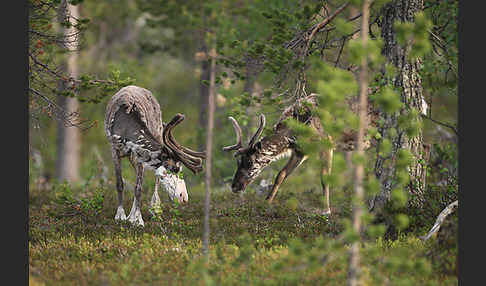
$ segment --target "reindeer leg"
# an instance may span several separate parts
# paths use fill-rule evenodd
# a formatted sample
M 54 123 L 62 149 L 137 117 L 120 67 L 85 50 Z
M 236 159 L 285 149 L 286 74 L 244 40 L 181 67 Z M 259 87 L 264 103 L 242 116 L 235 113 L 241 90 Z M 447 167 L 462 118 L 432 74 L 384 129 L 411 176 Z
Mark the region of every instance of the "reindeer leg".
M 294 151 L 291 157 L 285 166 L 278 174 L 272 187 L 271 191 L 268 195 L 266 199 L 270 203 L 272 203 L 275 196 L 277 192 L 279 187 L 283 182 L 301 163 L 307 159 L 307 157 L 300 153 Z
M 321 161 L 323 162 L 323 166 L 321 170 L 321 184 L 323 192 L 323 194 L 325 198 L 325 209 L 322 214 L 328 215 L 331 214 L 330 203 L 330 189 L 329 185 L 325 181 L 324 176 L 331 174 L 332 166 L 333 153 L 333 149 L 330 149 L 325 152 L 325 159 L 323 154 L 321 152 Z
M 121 160 L 115 148 L 112 148 L 112 157 L 114 162 L 114 166 L 116 179 L 116 184 L 118 195 L 118 204 L 117 211 L 115 216 L 115 220 L 125 220 L 127 219 L 123 206 L 123 192 L 124 186 L 121 169 Z
M 150 206 L 150 211 L 154 216 L 154 210 L 158 208 L 160 208 L 160 204 L 161 202 L 158 193 L 159 184 L 160 180 L 160 177 L 156 175 L 155 178 L 155 185 L 154 192 L 151 199 Z
M 144 226 L 144 222 L 142 218 L 141 211 L 141 195 L 143 180 L 144 172 L 144 168 L 142 163 L 136 162 L 134 158 L 130 157 L 130 161 L 132 165 L 136 171 L 136 183 L 134 193 L 134 199 L 130 213 L 128 219 L 133 225 L 137 225 Z

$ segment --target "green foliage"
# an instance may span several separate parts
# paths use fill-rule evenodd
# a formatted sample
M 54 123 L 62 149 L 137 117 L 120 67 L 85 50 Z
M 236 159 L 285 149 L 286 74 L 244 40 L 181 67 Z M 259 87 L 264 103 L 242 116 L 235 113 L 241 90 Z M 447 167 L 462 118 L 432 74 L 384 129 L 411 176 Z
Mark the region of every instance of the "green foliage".
M 397 188 L 391 191 L 391 198 L 392 202 L 397 208 L 404 207 L 406 206 L 407 202 L 407 195 L 403 189 Z
M 386 86 L 382 88 L 381 88 L 378 92 L 370 97 L 372 101 L 376 104 L 386 112 L 389 113 L 393 113 L 398 111 L 403 107 L 403 103 L 401 102 L 400 95 L 397 93 L 391 88 L 387 86 Z
M 292 118 L 288 118 L 284 123 L 288 126 L 299 140 L 299 145 L 302 149 L 303 152 L 310 154 L 315 153 L 317 147 L 316 143 L 320 140 L 315 130 L 309 126 L 298 121 Z
M 342 35 L 347 35 L 352 33 L 354 28 L 352 24 L 352 23 L 349 22 L 342 18 L 337 18 L 335 22 L 337 32 Z
M 392 150 L 392 144 L 390 139 L 386 138 L 384 138 L 384 139 L 380 141 L 380 144 L 379 155 L 385 157 L 389 155 Z
M 121 71 L 117 69 L 112 69 L 109 73 L 107 80 L 99 81 L 94 79 L 94 76 L 86 75 L 81 75 L 79 85 L 72 91 L 73 95 L 80 93 L 86 94 L 89 96 L 83 96 L 78 98 L 79 102 L 96 103 L 100 103 L 103 99 L 111 96 L 123 87 L 134 84 L 135 80 L 129 77 L 121 77 Z
M 419 112 L 415 109 L 409 109 L 408 111 L 403 114 L 402 113 L 398 119 L 398 125 L 402 131 L 403 130 L 409 137 L 416 137 L 419 133 L 422 128 L 422 121 Z
M 361 62 L 365 57 L 369 61 L 369 65 L 374 66 L 378 66 L 384 63 L 384 58 L 381 54 L 381 51 L 383 43 L 381 39 L 373 40 L 369 40 L 365 47 L 360 39 L 356 39 L 348 41 L 348 51 L 349 61 L 357 65 L 361 64 Z
M 76 201 L 74 197 L 70 186 L 65 181 L 64 183 L 59 185 L 54 188 L 55 197 L 55 201 L 58 203 L 63 204 L 72 204 L 76 203 Z
M 366 193 L 370 196 L 374 195 L 378 193 L 380 189 L 380 185 L 376 177 L 370 176 L 366 182 L 365 187 Z
M 427 19 L 426 15 L 422 12 L 418 12 L 415 16 L 415 22 L 396 22 L 394 26 L 397 34 L 397 39 L 400 44 L 404 46 L 411 43 L 412 47 L 408 55 L 409 59 L 414 59 L 418 57 L 422 57 L 431 50 L 431 45 L 429 39 L 429 32 L 432 26 L 432 22 Z
M 397 161 L 396 163 L 397 169 L 404 169 L 410 166 L 410 164 L 414 161 L 413 156 L 409 150 L 407 149 L 401 148 L 403 149 L 398 150 L 397 157 Z
M 72 190 L 68 183 L 64 183 L 57 185 L 54 190 L 55 198 L 54 202 L 57 204 L 57 215 L 61 216 L 69 216 L 77 214 L 78 215 L 95 216 L 99 215 L 102 210 L 104 201 L 104 196 L 105 190 L 101 188 L 95 189 L 90 197 L 79 197 L 74 195 Z

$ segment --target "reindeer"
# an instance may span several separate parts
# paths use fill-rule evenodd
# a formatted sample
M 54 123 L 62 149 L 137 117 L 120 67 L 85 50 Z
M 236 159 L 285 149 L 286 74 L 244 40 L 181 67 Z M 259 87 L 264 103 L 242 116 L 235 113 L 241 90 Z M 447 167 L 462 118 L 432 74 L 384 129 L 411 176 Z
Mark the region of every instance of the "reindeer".
M 234 193 L 239 193 L 245 190 L 248 185 L 254 181 L 264 168 L 273 162 L 282 158 L 291 156 L 286 165 L 279 172 L 275 179 L 270 191 L 265 199 L 270 203 L 272 203 L 280 186 L 289 175 L 309 157 L 300 148 L 297 139 L 289 128 L 285 123 L 285 119 L 292 118 L 312 127 L 322 139 L 325 135 L 332 142 L 333 147 L 324 151 L 320 151 L 319 155 L 323 165 L 321 171 L 321 185 L 325 199 L 326 207 L 321 214 L 331 214 L 329 198 L 330 194 L 329 184 L 326 183 L 324 179 L 326 175 L 331 173 L 331 169 L 334 150 L 345 151 L 352 151 L 355 147 L 355 132 L 347 130 L 340 138 L 338 142 L 334 143 L 332 137 L 324 132 L 320 119 L 312 114 L 312 109 L 317 107 L 317 94 L 314 93 L 299 99 L 292 105 L 285 109 L 282 115 L 273 128 L 273 133 L 258 140 L 265 126 L 265 117 L 262 113 L 259 118 L 259 127 L 255 133 L 251 138 L 247 147 L 243 147 L 242 142 L 242 131 L 238 123 L 233 117 L 229 117 L 235 131 L 237 143 L 233 145 L 224 147 L 223 151 L 231 151 L 236 150 L 234 156 L 237 160 L 237 169 L 233 178 L 231 188 Z M 376 120 L 376 114 L 374 110 L 369 110 L 369 115 L 373 115 L 372 118 Z M 352 108 L 356 108 L 356 104 L 352 102 L 348 102 Z M 365 142 L 366 148 L 370 147 L 370 141 Z
M 160 199 L 158 195 L 158 185 L 162 184 L 172 201 L 176 200 L 183 203 L 188 201 L 188 196 L 184 180 L 179 177 L 182 167 L 181 163 L 194 173 L 202 171 L 202 161 L 205 157 L 205 152 L 197 152 L 180 145 L 174 138 L 172 134 L 172 129 L 185 119 L 183 114 L 176 114 L 170 122 L 165 125 L 162 121 L 162 115 L 159 103 L 149 90 L 135 86 L 126 86 L 118 91 L 107 104 L 104 123 L 105 133 L 111 145 L 111 151 L 114 164 L 118 197 L 118 206 L 114 220 L 129 220 L 132 224 L 144 226 L 144 222 L 141 213 L 141 193 L 145 168 L 155 172 L 155 189 L 150 204 L 151 209 L 160 205 Z M 134 192 L 134 199 L 130 213 L 127 219 L 122 205 L 124 184 L 122 176 L 121 159 L 126 156 L 129 160 L 136 173 L 136 182 Z

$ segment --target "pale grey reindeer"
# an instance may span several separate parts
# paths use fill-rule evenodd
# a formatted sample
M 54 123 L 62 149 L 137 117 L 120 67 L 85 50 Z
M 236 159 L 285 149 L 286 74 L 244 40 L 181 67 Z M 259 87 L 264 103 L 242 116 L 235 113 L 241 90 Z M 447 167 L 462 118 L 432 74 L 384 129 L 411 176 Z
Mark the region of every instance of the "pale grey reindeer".
M 162 114 L 159 103 L 149 90 L 132 85 L 120 89 L 110 100 L 107 104 L 104 123 L 105 133 L 110 143 L 115 172 L 118 195 L 118 206 L 114 220 L 129 220 L 132 224 L 144 226 L 144 222 L 141 213 L 141 196 L 144 173 L 145 169 L 154 170 L 156 179 L 155 188 L 149 207 L 154 208 L 161 204 L 158 194 L 158 187 L 160 182 L 167 192 L 171 200 L 177 200 L 182 203 L 189 201 L 184 180 L 179 177 L 182 167 L 181 163 L 194 173 L 202 171 L 202 161 L 205 157 L 205 152 L 196 152 L 179 144 L 172 135 L 172 129 L 185 119 L 183 114 L 176 114 L 170 122 L 165 125 L 162 121 Z M 123 194 L 124 184 L 122 176 L 121 161 L 124 156 L 128 158 L 136 173 L 136 181 L 134 193 L 134 199 L 130 213 L 127 217 L 123 208 Z
M 267 202 L 272 203 L 280 186 L 289 175 L 309 157 L 299 147 L 298 140 L 285 123 L 285 119 L 292 118 L 315 129 L 321 138 L 325 136 L 331 141 L 334 147 L 318 153 L 323 164 L 321 171 L 321 185 L 326 204 L 322 214 L 331 214 L 330 203 L 330 186 L 324 181 L 324 176 L 331 173 L 331 169 L 334 150 L 343 151 L 352 151 L 355 147 L 355 132 L 348 130 L 335 142 L 331 136 L 324 131 L 319 118 L 312 114 L 312 109 L 318 106 L 317 95 L 313 93 L 299 99 L 293 104 L 285 109 L 280 118 L 273 128 L 273 133 L 258 140 L 265 126 L 265 117 L 262 113 L 259 118 L 259 126 L 256 132 L 251 138 L 247 147 L 242 146 L 242 131 L 238 123 L 233 117 L 229 117 L 236 134 L 237 144 L 222 148 L 226 151 L 236 150 L 234 156 L 237 161 L 237 168 L 231 186 L 233 192 L 238 193 L 245 190 L 248 185 L 255 180 L 262 170 L 276 160 L 290 156 L 288 162 L 278 174 L 266 198 Z M 368 117 L 376 125 L 377 113 L 370 108 Z M 352 110 L 357 108 L 357 104 L 352 101 L 347 102 Z M 370 141 L 365 142 L 366 148 L 370 147 Z

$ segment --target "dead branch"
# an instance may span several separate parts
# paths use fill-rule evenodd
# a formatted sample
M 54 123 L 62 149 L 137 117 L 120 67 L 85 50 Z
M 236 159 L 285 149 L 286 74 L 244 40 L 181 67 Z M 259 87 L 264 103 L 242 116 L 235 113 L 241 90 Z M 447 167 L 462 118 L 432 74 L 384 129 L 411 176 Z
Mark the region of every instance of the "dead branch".
M 308 50 L 310 43 L 315 34 L 323 28 L 331 21 L 348 6 L 348 3 L 345 3 L 340 7 L 331 15 L 315 26 L 314 28 L 307 39 L 307 43 L 306 50 Z
M 439 230 L 441 225 L 447 216 L 453 212 L 458 205 L 458 199 L 447 206 L 438 216 L 434 225 L 431 229 L 427 235 L 419 237 L 424 241 L 428 240 L 433 234 L 434 234 Z
M 283 46 L 288 49 L 293 49 L 298 46 L 299 46 L 303 43 L 306 43 L 307 50 L 313 37 L 314 37 L 316 33 L 320 31 L 340 13 L 347 7 L 348 3 L 345 3 L 340 7 L 331 15 L 326 18 L 321 22 L 317 24 L 313 25 L 313 26 L 306 30 L 301 32 L 295 37 L 290 41 Z

